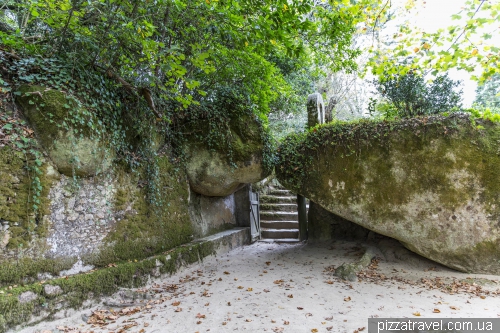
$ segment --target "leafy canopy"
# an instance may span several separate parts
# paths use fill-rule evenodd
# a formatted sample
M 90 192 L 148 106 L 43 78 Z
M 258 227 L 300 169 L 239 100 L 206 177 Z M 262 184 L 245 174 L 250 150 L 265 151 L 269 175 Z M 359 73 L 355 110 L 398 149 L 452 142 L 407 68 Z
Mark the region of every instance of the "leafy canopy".
M 183 1 L 179 0 L 49 0 L 45 1 L 31 0 L 22 1 L 8 0 L 2 9 L 0 35 L 2 43 L 17 52 L 42 57 L 57 57 L 78 71 L 97 70 L 113 79 L 130 93 L 144 97 L 158 118 L 166 115 L 156 107 L 165 101 L 174 101 L 183 108 L 213 97 L 222 86 L 238 89 L 248 100 L 256 113 L 264 117 L 269 110 L 269 105 L 286 86 L 281 79 L 282 75 L 277 65 L 265 59 L 270 53 L 281 54 L 288 58 L 299 58 L 305 55 L 329 65 L 334 70 L 356 68 L 355 58 L 360 52 L 350 47 L 356 24 L 366 19 L 369 12 L 375 12 L 380 1 L 356 0 L 335 0 L 320 2 L 309 0 L 298 1 L 242 0 L 238 1 L 218 0 Z
M 412 27 L 407 22 L 400 24 L 389 40 L 383 41 L 370 49 L 372 55 L 369 66 L 374 74 L 380 77 L 386 75 L 405 74 L 412 70 L 436 75 L 440 72 L 444 72 L 451 68 L 456 68 L 471 73 L 471 78 L 482 83 L 496 73 L 500 73 L 500 47 L 493 42 L 492 37 L 498 34 L 498 22 L 500 22 L 500 2 L 491 0 L 467 0 L 459 13 L 452 16 L 456 23 L 444 29 L 440 29 L 435 32 L 428 32 Z M 477 67 L 481 69 L 480 75 L 473 74 Z

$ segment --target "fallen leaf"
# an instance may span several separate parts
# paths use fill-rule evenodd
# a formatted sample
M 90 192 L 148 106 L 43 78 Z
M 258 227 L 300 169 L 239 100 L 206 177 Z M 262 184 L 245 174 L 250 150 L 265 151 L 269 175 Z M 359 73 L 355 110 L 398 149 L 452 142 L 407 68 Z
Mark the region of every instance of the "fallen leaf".
M 319 331 L 315 328 L 314 328 L 310 330 L 312 331 L 310 332 L 315 333 Z
M 201 324 L 203 322 L 201 321 L 197 321 L 196 324 Z
M 267 265 L 269 266 L 271 263 L 270 261 L 267 261 L 266 264 Z
M 247 322 L 251 322 L 253 320 L 249 319 L 244 320 Z
M 241 286 L 236 287 L 239 289 L 243 289 L 245 287 Z
M 222 322 L 222 325 L 227 325 L 227 322 Z
M 230 273 L 226 271 L 224 271 L 224 274 L 229 275 Z
M 176 306 L 180 305 L 181 302 L 180 301 L 176 301 L 172 303 L 172 306 Z
M 182 310 L 183 309 L 179 307 L 175 309 L 175 312 L 181 312 Z
M 439 309 L 435 308 L 434 310 L 433 308 L 433 313 L 440 313 L 441 311 Z
M 251 292 L 252 290 L 253 292 L 253 288 L 247 288 L 247 291 Z
M 206 318 L 206 315 L 203 314 L 203 315 L 199 313 L 196 315 L 196 318 L 202 319 Z
M 262 290 L 267 293 L 270 292 L 270 291 L 271 290 L 267 289 Z
M 346 302 L 352 301 L 350 300 L 352 299 L 348 296 L 349 297 L 345 297 L 344 300 Z
M 421 316 L 420 312 L 414 312 L 413 315 L 416 316 Z
M 290 298 L 293 298 L 293 294 L 290 294 L 286 297 Z
M 328 331 L 331 331 L 333 328 L 333 326 L 328 326 L 330 327 L 326 327 L 327 332 Z
M 284 321 L 283 325 L 284 324 L 285 325 L 289 325 L 289 321 Z
M 276 321 L 275 320 L 271 320 L 271 323 L 276 323 Z
M 482 299 L 485 299 L 487 297 L 483 295 L 480 295 L 481 300 Z
M 454 310 L 460 310 L 458 307 L 454 306 L 450 306 L 451 309 Z
M 333 316 L 329 316 L 331 317 L 325 317 L 324 319 L 328 321 L 329 321 L 333 320 Z
M 228 302 L 227 305 L 230 306 L 231 306 L 231 302 Z
M 362 328 L 358 328 L 359 333 L 360 332 L 365 330 L 365 327 L 360 327 Z
M 303 310 L 303 307 L 297 307 L 298 310 Z
M 205 306 L 209 306 L 211 304 L 209 303 L 205 303 Z

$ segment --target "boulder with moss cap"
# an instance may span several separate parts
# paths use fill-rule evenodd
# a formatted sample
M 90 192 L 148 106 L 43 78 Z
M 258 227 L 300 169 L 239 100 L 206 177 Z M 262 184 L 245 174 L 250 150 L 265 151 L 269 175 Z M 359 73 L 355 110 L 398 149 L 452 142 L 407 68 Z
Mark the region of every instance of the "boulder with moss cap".
M 112 149 L 102 139 L 102 130 L 100 136 L 96 135 L 97 131 L 90 129 L 102 129 L 94 120 L 91 114 L 80 106 L 75 99 L 59 91 L 39 86 L 30 86 L 26 85 L 19 88 L 20 95 L 16 99 L 29 123 L 33 128 L 37 138 L 57 168 L 59 172 L 68 176 L 75 174 L 79 176 L 92 176 L 104 171 L 110 167 L 114 154 Z
M 280 148 L 277 176 L 280 182 L 289 189 L 307 197 L 331 212 L 376 232 L 397 239 L 409 249 L 423 256 L 447 266 L 465 272 L 499 274 L 500 270 L 500 157 L 500 124 L 489 120 L 473 119 L 467 114 L 453 114 L 448 117 L 440 116 L 383 122 L 361 121 L 354 123 L 333 123 L 315 128 L 307 134 L 288 138 Z
M 184 148 L 187 157 L 186 170 L 191 189 L 197 193 L 207 196 L 226 196 L 232 194 L 244 184 L 260 181 L 270 173 L 263 166 L 263 156 L 265 147 L 263 128 L 259 122 L 248 115 L 231 121 L 231 141 L 229 145 L 232 150 L 232 162 L 227 153 L 220 150 L 208 147 L 207 143 L 194 136 L 190 136 Z M 199 124 L 199 129 L 204 127 Z

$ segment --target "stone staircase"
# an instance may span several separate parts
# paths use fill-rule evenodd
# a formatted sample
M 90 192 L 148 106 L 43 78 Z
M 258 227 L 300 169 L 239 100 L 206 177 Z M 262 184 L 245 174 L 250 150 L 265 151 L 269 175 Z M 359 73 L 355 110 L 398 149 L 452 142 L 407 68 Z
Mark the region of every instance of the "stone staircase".
M 289 191 L 279 186 L 274 186 L 267 194 L 260 197 L 260 215 L 261 237 L 263 241 L 295 242 L 299 241 L 299 228 L 297 206 L 296 202 L 297 196 Z

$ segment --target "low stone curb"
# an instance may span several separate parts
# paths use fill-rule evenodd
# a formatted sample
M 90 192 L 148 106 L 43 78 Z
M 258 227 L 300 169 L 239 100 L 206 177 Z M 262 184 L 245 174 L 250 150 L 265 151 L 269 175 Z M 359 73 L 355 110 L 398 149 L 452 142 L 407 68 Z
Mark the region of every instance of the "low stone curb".
M 116 264 L 111 267 L 97 269 L 89 272 L 32 284 L 10 289 L 8 294 L 0 294 L 0 333 L 4 333 L 9 329 L 19 325 L 26 325 L 33 324 L 42 320 L 52 318 L 59 310 L 71 308 L 78 309 L 85 300 L 96 299 L 113 294 L 121 287 L 135 288 L 145 285 L 151 277 L 159 277 L 165 274 L 173 274 L 181 268 L 202 261 L 206 256 L 226 253 L 233 249 L 250 243 L 250 228 L 235 228 L 185 244 L 159 255 L 135 262 L 130 261 Z

